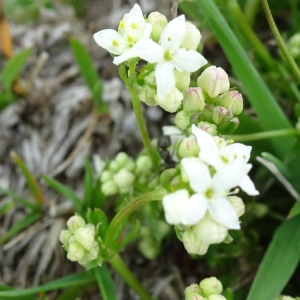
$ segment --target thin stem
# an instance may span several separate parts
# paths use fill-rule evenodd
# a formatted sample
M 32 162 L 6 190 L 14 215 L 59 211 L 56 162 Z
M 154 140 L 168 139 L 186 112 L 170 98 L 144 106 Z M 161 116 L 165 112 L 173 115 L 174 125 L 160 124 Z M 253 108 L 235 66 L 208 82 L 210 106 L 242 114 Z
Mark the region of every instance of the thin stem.
M 268 23 L 277 43 L 278 46 L 281 51 L 283 56 L 290 67 L 294 75 L 298 82 L 300 82 L 300 71 L 298 67 L 293 58 L 286 47 L 284 42 L 281 36 L 275 23 L 270 9 L 267 0 L 261 0 L 262 4 Z
M 257 13 L 258 6 L 259 0 L 247 0 L 244 7 L 244 14 L 246 18 L 247 19 L 249 24 L 252 25 L 254 23 L 255 17 Z
M 106 236 L 105 239 L 105 245 L 109 248 L 114 249 L 115 238 L 115 233 L 118 232 L 118 228 L 129 215 L 143 205 L 149 202 L 154 201 L 161 200 L 167 193 L 168 192 L 164 189 L 162 188 L 145 194 L 137 198 L 126 206 L 120 211 L 118 212 L 112 220 L 107 230 Z
M 126 87 L 129 92 L 131 96 L 132 103 L 138 128 L 140 132 L 143 143 L 151 158 L 152 162 L 155 166 L 159 165 L 161 159 L 158 150 L 151 145 L 151 141 L 144 121 L 142 113 L 141 104 L 133 85 L 136 79 L 135 72 L 135 64 L 129 64 L 129 78 L 127 75 L 125 65 L 120 65 L 119 72 L 120 76 L 124 82 Z
M 150 295 L 148 293 L 143 287 L 132 272 L 128 269 L 124 262 L 118 254 L 115 254 L 109 261 L 109 262 L 122 278 L 136 293 L 142 300 L 150 300 L 152 299 Z
M 292 135 L 300 135 L 300 131 L 296 129 L 292 128 L 288 129 L 286 129 L 269 131 L 240 135 L 225 135 L 224 138 L 228 139 L 232 139 L 239 142 L 243 142 L 260 140 L 269 139 L 285 136 Z

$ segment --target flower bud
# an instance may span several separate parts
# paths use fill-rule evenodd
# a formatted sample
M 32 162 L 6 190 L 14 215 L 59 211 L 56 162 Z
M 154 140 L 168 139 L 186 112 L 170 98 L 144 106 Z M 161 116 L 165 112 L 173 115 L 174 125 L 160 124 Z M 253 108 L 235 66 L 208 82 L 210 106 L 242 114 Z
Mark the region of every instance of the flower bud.
M 237 91 L 229 91 L 219 96 L 217 101 L 216 104 L 217 106 L 221 106 L 226 108 L 230 108 L 232 112 L 233 115 L 239 115 L 243 110 L 243 98 L 241 94 Z
M 173 188 L 172 182 L 175 177 L 178 177 L 178 172 L 175 168 L 171 168 L 163 171 L 160 176 L 160 183 L 164 189 L 165 188 L 168 192 L 173 192 L 174 190 L 174 186 Z
M 200 282 L 199 286 L 200 288 L 200 294 L 205 297 L 209 297 L 211 295 L 217 294 L 221 294 L 223 290 L 222 283 L 215 277 L 209 277 L 211 278 L 206 278 Z
M 80 245 L 82 244 L 76 243 L 75 241 L 71 243 L 70 242 L 67 254 L 67 258 L 72 261 L 80 261 L 84 259 L 84 248 Z
M 174 124 L 175 122 L 175 126 L 182 130 L 183 130 L 187 129 L 190 125 L 190 122 L 191 114 L 186 112 L 183 110 L 180 111 L 176 113 Z
M 124 169 L 125 169 L 130 172 L 132 173 L 134 172 L 136 167 L 135 163 L 131 158 L 124 167 Z
M 204 107 L 204 108 L 200 114 L 199 119 L 199 121 L 210 122 L 208 123 L 213 123 L 212 119 L 212 115 L 214 111 L 215 107 L 211 104 L 206 104 Z
M 67 222 L 67 226 L 73 233 L 78 229 L 85 226 L 86 224 L 84 220 L 81 216 L 75 215 L 70 218 L 69 218 Z
M 187 21 L 186 24 L 186 30 L 185 35 L 182 41 L 180 46 L 181 48 L 185 48 L 195 50 L 197 49 L 202 37 L 200 32 L 196 26 L 192 23 Z
M 295 33 L 289 40 L 287 44 L 287 46 L 293 58 L 297 59 L 300 58 L 300 33 Z
M 156 99 L 155 101 L 156 92 L 157 94 L 156 88 L 150 86 L 150 85 L 144 84 L 146 85 L 143 85 L 139 93 L 138 94 L 138 98 L 147 105 L 150 106 L 156 106 L 157 104 Z
M 233 206 L 235 210 L 237 213 L 238 217 L 242 216 L 245 212 L 245 206 L 242 199 L 240 197 L 236 196 L 229 196 L 227 197 L 230 202 Z
M 210 135 L 215 136 L 218 134 L 217 126 L 214 124 L 208 122 L 200 121 L 197 125 L 197 127 L 205 131 L 210 134 Z
M 175 87 L 172 91 L 171 93 L 170 93 L 162 99 L 161 98 L 160 100 L 156 94 L 155 99 L 158 105 L 166 111 L 172 113 L 176 112 L 180 106 L 183 99 L 183 94 Z
M 222 68 L 214 66 L 209 66 L 211 67 L 206 68 L 198 78 L 197 81 L 197 85 L 212 98 L 216 97 L 220 94 L 224 93 L 228 91 L 230 87 L 229 79 L 227 74 Z
M 100 178 L 101 182 L 103 182 L 111 180 L 113 176 L 112 175 L 111 171 L 107 170 L 104 170 L 102 173 Z
M 226 298 L 222 295 L 214 294 L 212 295 L 211 295 L 206 299 L 211 300 L 226 300 Z
M 189 254 L 192 254 L 203 255 L 207 253 L 209 246 L 209 244 L 199 239 L 199 238 L 195 232 L 194 233 L 193 227 L 191 227 L 183 233 L 182 240 L 183 243 L 186 250 Z
M 61 230 L 59 238 L 60 242 L 62 243 L 65 248 L 68 248 L 69 241 L 70 239 L 73 235 L 73 233 L 69 230 Z
M 205 100 L 204 95 L 200 87 L 191 88 L 193 87 L 186 89 L 186 90 L 183 95 L 183 110 L 186 112 L 199 112 L 203 110 L 205 104 Z
M 129 157 L 126 153 L 122 152 L 119 152 L 115 158 L 114 161 L 118 163 L 119 169 L 125 167 L 125 166 L 128 162 L 129 161 Z
M 152 39 L 156 42 L 158 42 L 160 38 L 162 32 L 166 26 L 168 22 L 166 16 L 158 12 L 154 12 L 150 13 L 147 19 L 147 22 L 151 24 L 153 28 L 152 27 L 152 31 L 150 37 Z
M 175 85 L 178 90 L 182 92 L 183 92 L 189 87 L 190 83 L 190 73 L 186 71 L 183 71 L 181 72 L 176 69 L 174 71 L 175 81 Z
M 139 157 L 138 157 L 136 161 L 136 172 L 137 174 L 142 173 L 151 169 L 152 167 L 152 162 L 149 156 L 147 155 L 143 155 Z
M 206 214 L 193 228 L 193 230 L 197 237 L 201 240 L 208 244 L 217 244 L 223 242 L 227 234 L 228 230 L 228 228 L 221 224 L 216 222 L 211 218 L 209 214 Z
M 199 285 L 194 283 L 190 285 L 191 286 L 186 287 L 184 292 L 185 294 L 185 296 L 187 296 L 191 294 L 198 293 L 200 292 Z
M 80 228 L 75 231 L 74 236 L 77 242 L 77 243 L 81 244 L 84 249 L 86 250 L 90 250 L 92 247 L 95 240 L 94 241 L 95 235 L 95 226 L 92 224 L 88 224 L 84 227 Z
M 147 75 L 144 77 L 144 82 L 146 85 L 150 85 L 152 87 L 156 87 L 156 79 L 155 72 L 153 71 L 151 72 Z
M 135 176 L 127 170 L 125 169 L 121 169 L 114 177 L 114 181 L 122 193 L 129 191 L 130 188 L 135 178 Z
M 97 242 L 95 241 L 94 241 L 90 249 L 88 250 L 90 251 L 86 251 L 85 255 L 85 259 L 89 262 L 93 260 L 97 259 L 99 252 L 99 246 Z
M 226 122 L 224 122 L 218 125 L 218 132 L 222 134 L 230 134 L 232 133 L 238 128 L 239 124 L 239 119 L 236 117 L 235 117 L 230 120 Z
M 116 184 L 113 180 L 108 180 L 110 181 L 103 182 L 101 186 L 101 189 L 104 195 L 106 196 L 110 196 L 118 193 L 118 188 Z
M 228 109 L 227 109 L 224 107 L 218 106 L 214 108 L 212 116 L 212 121 L 217 125 L 221 125 L 219 124 L 226 125 L 230 122 L 229 121 L 233 118 L 233 115 L 230 108 Z
M 185 300 L 205 300 L 205 298 L 204 298 L 198 294 L 196 293 L 192 293 L 190 294 L 186 296 L 185 295 Z
M 197 157 L 199 153 L 200 149 L 199 148 L 195 136 L 190 135 L 192 136 L 186 137 L 181 141 L 181 142 L 178 148 L 178 152 L 179 158 L 188 157 Z

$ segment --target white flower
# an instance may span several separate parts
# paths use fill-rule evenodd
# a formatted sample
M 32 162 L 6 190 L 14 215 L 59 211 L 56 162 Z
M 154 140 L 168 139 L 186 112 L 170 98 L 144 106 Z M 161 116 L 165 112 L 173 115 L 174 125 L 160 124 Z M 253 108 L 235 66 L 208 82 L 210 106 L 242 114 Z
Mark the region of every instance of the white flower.
M 151 63 L 157 63 L 155 70 L 158 98 L 162 99 L 170 93 L 175 86 L 175 83 L 174 68 L 181 72 L 185 71 L 190 72 L 194 72 L 207 63 L 206 59 L 200 54 L 194 50 L 185 48 L 179 48 L 185 36 L 186 30 L 185 16 L 181 15 L 168 23 L 162 33 L 158 44 L 150 39 L 142 39 L 134 48 L 139 57 Z
M 239 229 L 240 227 L 237 213 L 232 205 L 226 197 L 230 189 L 231 189 L 237 186 L 242 178 L 248 173 L 251 168 L 251 164 L 242 164 L 234 163 L 226 165 L 223 169 L 218 171 L 212 177 L 210 173 L 209 167 L 198 158 L 191 157 L 187 158 L 183 158 L 181 162 L 183 170 L 188 178 L 191 189 L 197 193 L 192 195 L 193 201 L 197 203 L 198 210 L 197 213 L 198 221 L 201 220 L 207 211 L 214 220 L 230 229 Z
M 248 160 L 249 160 L 252 147 L 244 145 L 240 143 L 229 143 L 225 139 L 217 137 L 213 137 L 208 133 L 192 124 L 192 132 L 195 136 L 197 140 L 198 145 L 200 149 L 199 158 L 206 163 L 213 166 L 217 171 L 221 170 L 226 166 L 233 163 L 243 164 L 247 164 Z M 249 195 L 254 196 L 259 194 L 249 176 L 245 175 L 244 177 L 240 179 L 238 186 Z
M 94 38 L 97 44 L 110 52 L 112 54 L 119 55 L 115 57 L 113 62 L 117 65 L 125 61 L 138 56 L 135 51 L 133 46 L 142 38 L 149 38 L 152 30 L 152 26 L 150 23 L 146 23 L 141 8 L 138 4 L 135 4 L 129 13 L 125 14 L 123 18 L 119 24 L 118 31 L 110 29 L 105 29 L 98 32 L 94 34 Z

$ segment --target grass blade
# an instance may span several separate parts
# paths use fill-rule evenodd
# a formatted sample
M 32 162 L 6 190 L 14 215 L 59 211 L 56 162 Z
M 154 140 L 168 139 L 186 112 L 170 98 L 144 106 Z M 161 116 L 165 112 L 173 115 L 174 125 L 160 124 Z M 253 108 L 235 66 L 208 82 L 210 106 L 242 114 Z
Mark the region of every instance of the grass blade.
M 102 265 L 101 268 L 95 268 L 94 271 L 95 276 L 102 296 L 103 300 L 115 300 L 117 299 L 115 285 L 110 272 L 105 265 Z

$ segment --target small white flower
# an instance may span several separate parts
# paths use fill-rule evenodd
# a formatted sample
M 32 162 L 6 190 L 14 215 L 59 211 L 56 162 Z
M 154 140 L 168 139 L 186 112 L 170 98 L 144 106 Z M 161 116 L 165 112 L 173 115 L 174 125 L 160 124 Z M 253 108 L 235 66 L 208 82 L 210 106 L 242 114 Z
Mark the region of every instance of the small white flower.
M 197 202 L 197 207 L 199 207 L 197 214 L 199 220 L 201 220 L 207 211 L 214 220 L 230 229 L 239 229 L 240 227 L 237 213 L 232 205 L 226 197 L 229 190 L 235 187 L 239 184 L 241 178 L 245 177 L 251 168 L 251 164 L 240 164 L 234 163 L 226 165 L 223 169 L 217 172 L 212 177 L 210 173 L 209 167 L 198 158 L 190 157 L 188 158 L 183 158 L 181 162 L 183 170 L 188 178 L 190 187 L 197 193 L 192 195 L 193 201 Z
M 155 70 L 158 98 L 162 99 L 171 93 L 171 92 L 175 86 L 175 80 L 174 71 L 175 67 L 179 71 L 194 72 L 207 63 L 206 59 L 199 53 L 194 50 L 185 48 L 179 48 L 185 36 L 186 30 L 185 16 L 181 15 L 168 23 L 162 33 L 158 44 L 150 39 L 142 39 L 134 48 L 139 57 L 151 63 L 157 63 Z
M 217 171 L 221 170 L 223 168 L 227 165 L 234 163 L 243 164 L 247 164 L 248 160 L 249 160 L 252 147 L 244 145 L 240 143 L 229 143 L 222 138 L 217 137 L 213 137 L 208 133 L 192 124 L 192 132 L 195 136 L 197 140 L 198 145 L 200 149 L 199 158 L 206 163 L 213 166 Z M 244 177 L 240 179 L 238 186 L 249 195 L 255 196 L 259 194 L 249 176 L 245 175 Z
M 94 38 L 97 44 L 107 50 L 112 54 L 117 55 L 113 62 L 117 65 L 125 61 L 138 56 L 135 52 L 133 46 L 142 38 L 149 38 L 152 30 L 152 26 L 150 23 L 146 23 L 141 8 L 138 4 L 135 4 L 129 13 L 125 14 L 123 18 L 119 24 L 118 31 L 110 29 L 105 29 L 98 32 L 94 34 Z

